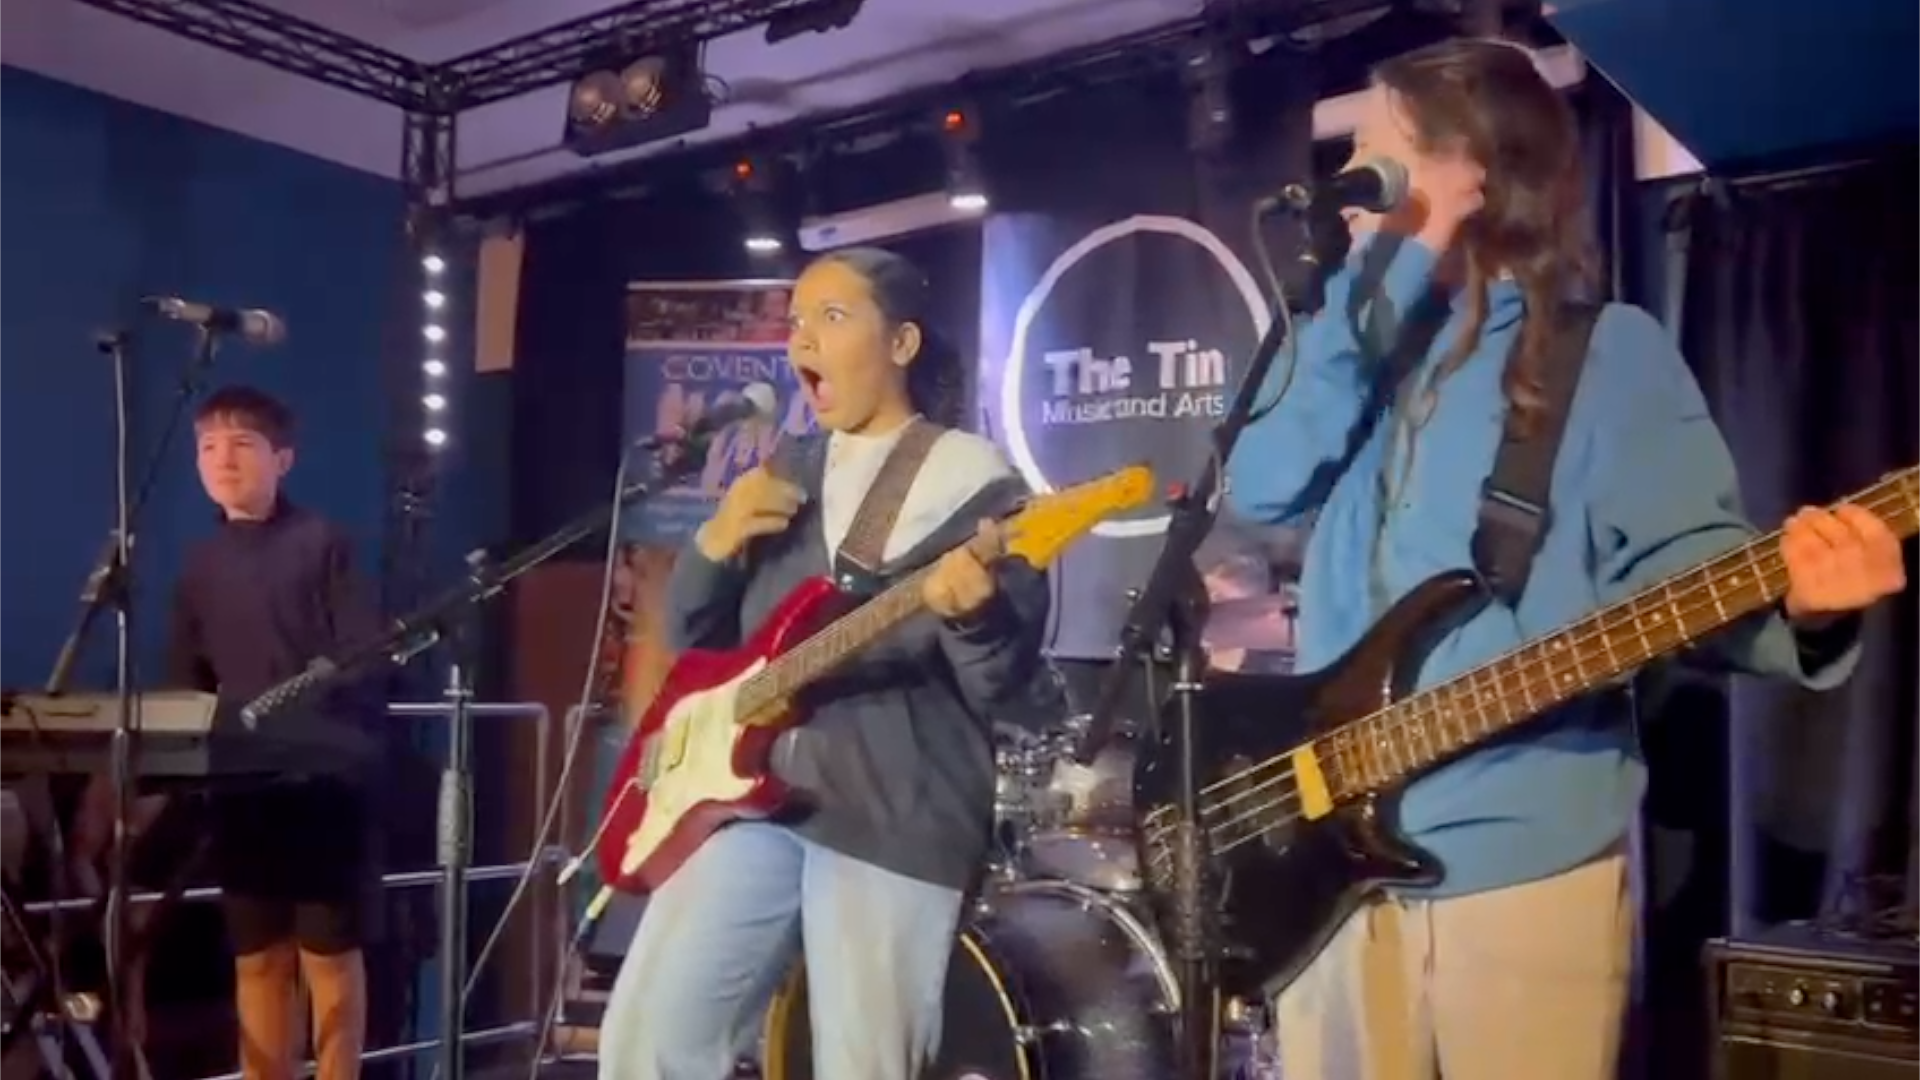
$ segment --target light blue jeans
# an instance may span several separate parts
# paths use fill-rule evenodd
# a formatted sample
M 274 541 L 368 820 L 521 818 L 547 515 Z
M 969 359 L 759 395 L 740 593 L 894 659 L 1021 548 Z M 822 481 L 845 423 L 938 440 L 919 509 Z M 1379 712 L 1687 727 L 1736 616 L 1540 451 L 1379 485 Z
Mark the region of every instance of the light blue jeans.
M 738 1057 L 753 1054 L 767 1004 L 790 972 L 800 947 L 806 956 L 815 1077 L 821 1080 L 914 1080 L 939 1046 L 945 978 L 963 898 L 958 891 L 910 879 L 813 844 L 781 826 L 744 822 L 713 835 L 652 897 L 610 994 L 599 1035 L 600 1080 L 727 1080 Z

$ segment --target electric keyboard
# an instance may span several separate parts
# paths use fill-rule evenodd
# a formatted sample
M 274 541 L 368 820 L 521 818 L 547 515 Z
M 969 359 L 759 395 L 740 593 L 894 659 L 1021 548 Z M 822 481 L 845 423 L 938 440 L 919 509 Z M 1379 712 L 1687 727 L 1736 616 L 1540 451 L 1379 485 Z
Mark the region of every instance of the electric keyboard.
M 327 771 L 326 760 L 356 750 L 353 732 L 303 732 L 298 724 L 276 724 L 255 733 L 222 716 L 223 709 L 216 695 L 191 691 L 150 691 L 137 695 L 140 728 L 131 763 L 136 779 L 184 779 L 257 776 L 272 773 Z M 33 694 L 8 696 L 0 710 L 0 775 L 8 778 L 31 774 L 90 774 L 110 769 L 112 736 L 119 726 L 120 699 L 112 693 L 76 693 L 55 697 Z

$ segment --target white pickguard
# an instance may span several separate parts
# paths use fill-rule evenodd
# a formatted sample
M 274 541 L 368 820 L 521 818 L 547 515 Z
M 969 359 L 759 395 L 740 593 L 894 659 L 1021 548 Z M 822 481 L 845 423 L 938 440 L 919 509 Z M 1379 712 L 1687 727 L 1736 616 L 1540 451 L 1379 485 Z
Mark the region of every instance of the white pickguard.
M 647 807 L 639 827 L 629 839 L 621 865 L 622 874 L 632 874 L 667 838 L 684 816 L 698 804 L 711 800 L 726 801 L 744 797 L 755 785 L 758 779 L 738 776 L 733 769 L 732 757 L 739 730 L 736 707 L 740 684 L 766 666 L 764 658 L 722 685 L 683 698 L 669 711 L 666 722 L 655 735 L 657 762 L 654 776 L 647 786 Z

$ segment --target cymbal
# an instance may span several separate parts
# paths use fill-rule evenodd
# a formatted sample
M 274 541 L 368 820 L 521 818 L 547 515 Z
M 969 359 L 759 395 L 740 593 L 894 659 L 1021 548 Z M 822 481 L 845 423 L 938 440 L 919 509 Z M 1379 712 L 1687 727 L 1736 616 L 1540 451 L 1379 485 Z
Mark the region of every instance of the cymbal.
M 1289 594 L 1269 594 L 1215 602 L 1211 605 L 1202 636 L 1206 645 L 1215 648 L 1234 648 L 1258 651 L 1292 651 L 1295 646 L 1295 627 L 1297 604 Z

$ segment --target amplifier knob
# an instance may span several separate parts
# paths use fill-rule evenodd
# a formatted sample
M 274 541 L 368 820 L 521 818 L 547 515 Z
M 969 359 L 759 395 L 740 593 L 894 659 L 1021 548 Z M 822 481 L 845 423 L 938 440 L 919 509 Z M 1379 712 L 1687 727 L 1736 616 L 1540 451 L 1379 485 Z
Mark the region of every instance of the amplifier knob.
M 1789 992 L 1788 999 L 1791 1005 L 1798 1007 L 1805 1005 L 1808 999 L 1807 989 L 1803 985 L 1797 985 Z
M 1834 990 L 1828 990 L 1821 995 L 1820 1005 L 1823 1010 L 1830 1014 L 1838 1014 L 1842 1001 L 1840 993 Z

